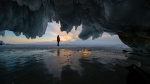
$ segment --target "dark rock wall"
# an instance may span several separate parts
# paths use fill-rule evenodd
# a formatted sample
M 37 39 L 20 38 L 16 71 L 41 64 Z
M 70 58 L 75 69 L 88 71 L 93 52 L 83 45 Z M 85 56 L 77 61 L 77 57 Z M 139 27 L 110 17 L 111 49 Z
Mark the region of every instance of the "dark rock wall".
M 127 31 L 118 33 L 118 35 L 122 42 L 129 46 L 134 50 L 142 52 L 150 53 L 149 50 L 150 52 L 150 31 L 146 31 L 145 29 L 145 31 L 135 30 L 133 31 Z

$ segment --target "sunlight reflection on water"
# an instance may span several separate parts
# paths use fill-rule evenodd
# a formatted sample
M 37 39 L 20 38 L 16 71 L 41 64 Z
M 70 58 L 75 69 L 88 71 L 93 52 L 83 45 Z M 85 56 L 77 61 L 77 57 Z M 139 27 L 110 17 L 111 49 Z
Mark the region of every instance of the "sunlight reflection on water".
M 128 56 L 127 58 L 124 53 L 114 52 L 108 52 L 101 50 L 93 50 L 95 51 L 84 49 L 83 50 L 55 49 L 36 50 L 31 50 L 25 49 L 19 50 L 15 49 L 17 50 L 6 50 L 2 52 L 0 52 L 0 77 L 6 80 L 3 80 L 1 84 L 8 84 L 13 81 L 14 82 L 16 81 L 20 83 L 24 81 L 28 81 L 30 82 L 39 77 L 39 80 L 52 82 L 57 81 L 61 82 L 68 81 L 66 77 L 73 78 L 73 79 L 69 80 L 75 82 L 74 78 L 75 79 L 77 80 L 82 84 L 90 84 L 93 80 L 97 82 L 98 83 L 106 82 L 106 84 L 110 84 L 111 82 L 114 84 L 125 84 L 125 79 L 127 72 L 123 66 L 127 66 L 131 64 L 135 64 L 139 66 L 141 66 L 141 62 L 137 60 L 128 60 Z M 88 80 L 90 80 L 88 82 L 84 82 L 80 80 L 86 80 L 88 75 L 89 76 Z M 40 77 L 43 77 L 47 79 L 42 80 L 41 79 Z M 28 76 L 33 76 L 32 78 L 28 79 Z M 48 79 L 46 78 L 55 78 L 52 80 Z M 40 82 L 38 83 L 36 81 L 36 84 L 41 84 Z M 107 79 L 111 80 L 110 81 L 106 81 L 106 79 Z M 60 83 L 53 83 L 56 84 L 62 84 Z M 26 78 L 23 81 L 22 78 Z M 30 83 L 33 84 L 33 83 L 34 82 Z M 72 82 L 67 83 L 68 84 Z M 113 78 L 111 79 L 108 78 Z M 120 80 L 122 81 L 117 81 Z

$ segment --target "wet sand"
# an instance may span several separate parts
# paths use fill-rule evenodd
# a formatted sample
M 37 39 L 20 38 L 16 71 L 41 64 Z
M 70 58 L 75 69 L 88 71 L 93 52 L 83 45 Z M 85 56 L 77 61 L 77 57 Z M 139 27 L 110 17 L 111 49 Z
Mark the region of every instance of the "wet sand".
M 27 47 L 25 48 L 15 47 L 11 49 L 10 47 L 4 47 L 3 45 L 3 49 L 1 46 L 0 55 L 0 84 L 127 84 L 127 78 L 129 73 L 127 69 L 124 67 L 134 64 L 140 67 L 144 70 L 149 73 L 150 69 L 150 57 L 146 56 L 141 56 L 134 54 L 123 53 L 122 50 L 126 49 L 128 48 L 115 47 L 117 48 L 109 47 L 66 47 L 44 48 L 31 48 Z

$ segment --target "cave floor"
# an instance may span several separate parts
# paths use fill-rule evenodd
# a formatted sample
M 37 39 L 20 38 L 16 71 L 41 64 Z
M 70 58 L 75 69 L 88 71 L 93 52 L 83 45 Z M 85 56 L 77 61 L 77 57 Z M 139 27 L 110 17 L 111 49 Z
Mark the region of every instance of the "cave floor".
M 127 82 L 128 77 L 129 73 L 126 67 L 131 65 L 134 64 L 139 67 L 143 69 L 146 72 L 150 71 L 150 57 L 144 56 L 145 57 L 130 54 L 122 52 L 123 48 L 116 50 L 108 48 L 109 47 L 98 49 L 99 48 L 94 49 L 94 47 L 92 48 L 60 48 L 56 47 L 52 49 L 45 48 L 47 49 L 42 48 L 38 49 L 31 49 L 25 48 L 27 49 L 20 48 L 12 49 L 8 48 L 2 49 L 0 51 L 0 84 L 126 84 Z

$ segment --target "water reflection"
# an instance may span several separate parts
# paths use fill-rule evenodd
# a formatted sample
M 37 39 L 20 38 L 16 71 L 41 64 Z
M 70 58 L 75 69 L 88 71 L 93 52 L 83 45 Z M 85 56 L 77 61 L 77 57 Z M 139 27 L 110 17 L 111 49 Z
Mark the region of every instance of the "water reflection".
M 61 83 L 64 84 L 80 84 L 80 73 L 79 75 L 78 71 L 71 69 L 71 66 L 69 65 L 65 65 L 67 66 L 62 67 L 61 78 Z
M 126 68 L 129 72 L 127 76 L 127 84 L 150 84 L 150 73 L 145 72 L 144 70 L 140 68 L 133 64 L 133 65 L 126 67 Z
M 126 68 L 128 71 L 127 80 L 127 84 L 150 84 L 150 59 L 149 55 L 145 55 L 130 53 L 132 54 L 128 53 L 127 56 L 128 56 L 128 60 L 133 61 L 138 61 L 136 63 L 132 63 L 132 65 L 126 67 Z
M 57 56 L 60 56 L 60 51 L 61 50 L 57 49 Z
M 90 55 L 91 55 L 91 51 L 90 51 L 86 49 L 80 51 L 80 55 L 82 58 L 83 59 L 88 60 Z
M 20 50 L 6 50 L 2 52 L 0 52 L 0 84 L 52 84 L 126 84 L 126 80 L 131 77 L 130 72 L 126 69 L 126 65 L 127 66 L 134 64 L 141 68 L 146 72 L 150 71 L 150 61 L 149 63 L 150 59 L 149 57 L 142 57 L 131 55 L 133 56 L 125 56 L 125 54 L 121 53 L 110 52 L 97 50 L 93 51 L 87 50 L 72 50 L 60 49 L 40 50 L 31 50 L 24 49 Z M 140 58 L 140 60 L 138 59 L 136 58 Z M 27 52 L 29 53 L 24 53 Z
M 143 70 L 149 73 L 150 73 L 150 55 L 144 55 L 132 54 L 128 54 L 128 60 L 132 60 L 137 61 L 140 63 L 138 64 L 134 64 L 137 66 L 143 68 L 141 69 L 145 69 Z
M 45 64 L 41 61 L 38 60 L 39 57 L 38 54 L 36 54 L 30 53 L 31 56 L 27 56 L 17 55 L 19 53 L 13 54 L 8 54 L 13 52 L 11 51 L 6 51 L 3 53 L 1 53 L 0 58 L 1 59 L 0 64 L 1 64 L 0 67 L 0 73 L 1 71 L 0 78 L 0 84 L 43 84 L 41 83 L 48 84 L 54 82 L 50 80 L 56 79 L 53 76 L 53 74 L 49 74 L 47 68 L 46 70 Z M 5 52 L 10 52 L 6 55 L 8 56 L 4 57 L 4 53 L 7 53 Z M 23 51 L 19 51 L 22 52 L 23 54 Z

